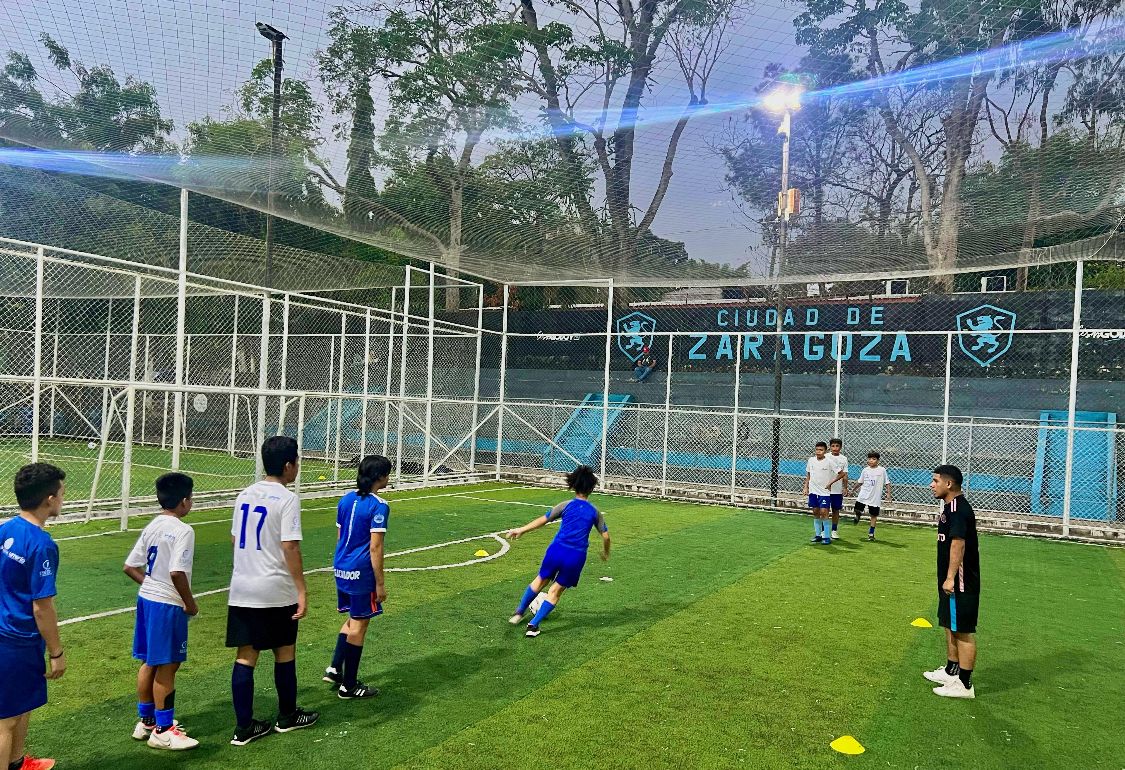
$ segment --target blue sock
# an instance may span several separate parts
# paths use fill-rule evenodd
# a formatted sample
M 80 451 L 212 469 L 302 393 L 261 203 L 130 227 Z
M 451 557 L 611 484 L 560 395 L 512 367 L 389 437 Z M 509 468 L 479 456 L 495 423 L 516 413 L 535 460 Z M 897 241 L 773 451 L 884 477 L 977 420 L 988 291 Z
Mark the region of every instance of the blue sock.
M 529 586 L 525 589 L 515 613 L 522 616 L 527 610 L 530 604 L 537 595 L 537 592 Z
M 814 518 L 814 533 L 817 538 L 821 537 L 821 520 L 818 518 Z
M 157 730 L 162 732 L 172 726 L 174 721 L 174 708 L 166 708 L 168 709 L 155 710 L 155 715 Z
M 155 724 L 155 704 L 152 702 L 137 702 L 137 709 L 139 718 L 144 724 L 149 725 Z
M 540 608 L 532 620 L 531 625 L 539 626 L 556 606 L 549 601 L 544 600 Z
M 875 526 L 873 525 L 869 527 L 869 535 L 874 535 L 875 531 Z
M 235 662 L 232 673 L 232 698 L 236 719 L 237 726 L 241 728 L 249 727 L 253 720 L 254 680 L 254 667 Z
M 354 645 L 347 643 L 344 657 L 343 670 L 342 672 L 344 685 L 349 688 L 355 688 L 358 678 L 358 668 L 363 650 L 362 646 Z
M 286 716 L 293 714 L 297 707 L 297 678 L 295 660 L 284 663 L 275 663 L 274 670 L 275 687 L 277 691 L 279 710 L 279 715 Z
M 346 646 L 347 646 L 347 634 L 341 632 L 338 636 L 334 653 L 332 658 L 331 667 L 338 673 L 340 673 L 344 662 Z

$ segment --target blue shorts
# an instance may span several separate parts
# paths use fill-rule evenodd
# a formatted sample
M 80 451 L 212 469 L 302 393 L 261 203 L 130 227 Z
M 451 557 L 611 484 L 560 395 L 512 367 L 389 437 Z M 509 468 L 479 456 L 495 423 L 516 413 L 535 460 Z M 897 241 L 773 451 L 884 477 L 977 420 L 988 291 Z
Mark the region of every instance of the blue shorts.
M 338 590 L 338 613 L 348 613 L 351 618 L 358 619 L 368 619 L 382 614 L 383 610 L 374 593 L 351 594 Z
M 45 645 L 42 639 L 35 641 L 16 641 L 0 638 L 0 719 L 16 717 L 47 704 L 47 691 Z
M 568 588 L 577 587 L 587 556 L 586 551 L 552 543 L 548 548 L 545 554 L 538 574 L 541 579 L 552 580 L 562 586 Z
M 831 509 L 834 511 L 840 511 L 843 507 L 843 493 L 838 494 L 834 493 L 830 495 L 831 505 Z
M 184 662 L 187 658 L 188 628 L 188 616 L 184 610 L 177 605 L 160 602 L 138 597 L 133 648 L 133 657 L 150 666 L 156 666 Z
M 830 495 L 819 495 L 809 494 L 808 499 L 808 506 L 812 509 L 829 509 L 831 505 Z

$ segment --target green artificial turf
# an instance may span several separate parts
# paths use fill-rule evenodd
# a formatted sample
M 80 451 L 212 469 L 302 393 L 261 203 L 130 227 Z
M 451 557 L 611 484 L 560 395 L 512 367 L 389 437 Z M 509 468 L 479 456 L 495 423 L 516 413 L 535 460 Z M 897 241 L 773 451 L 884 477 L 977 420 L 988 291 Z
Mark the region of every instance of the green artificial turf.
M 811 546 L 809 519 L 722 507 L 595 495 L 610 524 L 615 550 L 604 565 L 593 546 L 580 588 L 568 593 L 535 640 L 505 622 L 525 584 L 533 577 L 551 532 L 533 532 L 494 560 L 449 569 L 389 573 L 386 613 L 372 622 L 361 669 L 363 679 L 384 691 L 375 701 L 341 702 L 320 679 L 339 629 L 332 578 L 326 571 L 309 575 L 311 610 L 301 626 L 298 657 L 301 705 L 323 713 L 316 727 L 231 748 L 230 651 L 223 648 L 225 593 L 204 597 L 190 631 L 190 655 L 177 680 L 177 716 L 203 745 L 186 755 L 161 754 L 129 739 L 135 719 L 131 613 L 85 621 L 62 628 L 71 666 L 63 680 L 50 683 L 50 704 L 33 714 L 29 749 L 59 759 L 59 768 L 408 768 L 614 768 L 827 767 L 1122 768 L 1125 752 L 1119 733 L 1125 708 L 1125 550 L 982 535 L 983 592 L 976 701 L 948 701 L 933 695 L 920 673 L 945 661 L 942 630 L 911 627 L 916 616 L 936 622 L 934 532 L 926 528 L 881 525 L 876 543 L 865 542 L 866 527 L 842 523 L 844 540 L 828 547 Z M 392 506 L 387 544 L 391 553 L 478 536 L 522 524 L 563 498 L 562 491 L 488 484 L 387 494 Z M 60 541 L 59 608 L 63 619 L 131 606 L 136 591 L 119 570 L 135 532 Z M 226 511 L 197 511 L 198 528 L 194 589 L 199 592 L 227 585 L 231 549 Z M 335 538 L 333 500 L 310 500 L 304 505 L 305 568 L 327 566 Z M 494 555 L 502 544 L 486 537 L 389 558 L 389 569 L 472 561 L 479 547 Z M 256 714 L 266 718 L 276 707 L 269 655 L 258 665 Z M 868 749 L 861 757 L 836 754 L 828 743 L 850 734 Z M 57 538 L 105 531 L 93 525 L 53 527 Z

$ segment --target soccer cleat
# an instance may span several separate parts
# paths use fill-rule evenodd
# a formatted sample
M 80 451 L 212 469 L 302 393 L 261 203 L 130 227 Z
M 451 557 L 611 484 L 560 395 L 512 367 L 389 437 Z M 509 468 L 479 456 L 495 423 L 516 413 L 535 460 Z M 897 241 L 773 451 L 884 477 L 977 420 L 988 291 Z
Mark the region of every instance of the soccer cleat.
M 337 686 L 343 685 L 343 676 L 332 666 L 326 668 L 322 681 Z
M 319 713 L 314 711 L 310 712 L 302 709 L 298 707 L 292 714 L 284 716 L 279 716 L 273 728 L 276 732 L 283 733 L 305 728 L 310 727 L 315 724 L 319 717 Z
M 21 770 L 51 770 L 55 767 L 56 763 L 55 759 L 43 758 L 35 758 L 25 755 L 21 766 Z
M 822 542 L 822 537 L 818 535 L 810 539 L 810 543 L 819 544 Z
M 231 745 L 238 746 L 244 746 L 251 742 L 269 735 L 272 729 L 271 724 L 265 721 L 259 720 L 252 720 L 251 724 L 245 728 L 236 728 L 234 736 L 230 741 Z
M 344 700 L 370 698 L 378 696 L 380 692 L 377 688 L 366 685 L 358 681 L 355 686 L 350 688 L 342 684 L 338 689 L 337 693 L 339 698 Z
M 541 632 L 539 626 L 534 624 L 529 624 L 525 633 L 525 637 L 532 638 L 537 637 Z
M 954 681 L 959 681 L 957 675 L 951 675 L 947 673 L 945 667 L 943 666 L 931 671 L 927 671 L 922 674 L 926 679 L 940 685 L 944 685 Z
M 146 740 L 155 728 L 155 723 L 152 725 L 147 725 L 142 721 L 138 721 L 132 733 L 132 738 L 139 741 Z M 179 727 L 179 723 L 178 720 L 173 720 L 173 727 Z M 180 731 L 184 731 L 182 727 Z
M 837 530 L 833 530 L 831 534 L 831 539 L 835 540 L 840 538 L 839 532 Z
M 509 623 L 514 626 L 520 624 L 524 616 L 521 612 L 513 615 L 509 618 Z
M 951 698 L 970 699 L 975 699 L 975 687 L 966 688 L 959 677 L 953 677 L 953 681 L 947 683 L 942 686 L 933 688 L 933 692 L 939 696 Z
M 871 542 L 875 541 L 875 535 L 873 534 L 868 534 L 867 539 L 870 543 Z
M 199 741 L 189 736 L 178 727 L 174 726 L 162 732 L 154 729 L 146 742 L 149 747 L 173 751 L 193 749 L 199 745 Z

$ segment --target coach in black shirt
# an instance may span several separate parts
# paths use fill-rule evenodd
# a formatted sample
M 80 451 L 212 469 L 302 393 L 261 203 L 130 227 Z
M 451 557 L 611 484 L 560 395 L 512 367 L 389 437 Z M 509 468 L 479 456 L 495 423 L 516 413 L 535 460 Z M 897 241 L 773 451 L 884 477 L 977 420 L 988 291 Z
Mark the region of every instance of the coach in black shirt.
M 976 631 L 980 591 L 980 565 L 975 516 L 972 508 L 962 493 L 963 475 L 956 466 L 942 465 L 934 469 L 931 486 L 934 497 L 945 502 L 938 522 L 937 567 L 939 624 L 947 630 L 947 664 L 923 675 L 940 686 L 933 689 L 939 696 L 957 698 L 976 698 L 971 678 L 976 656 Z

